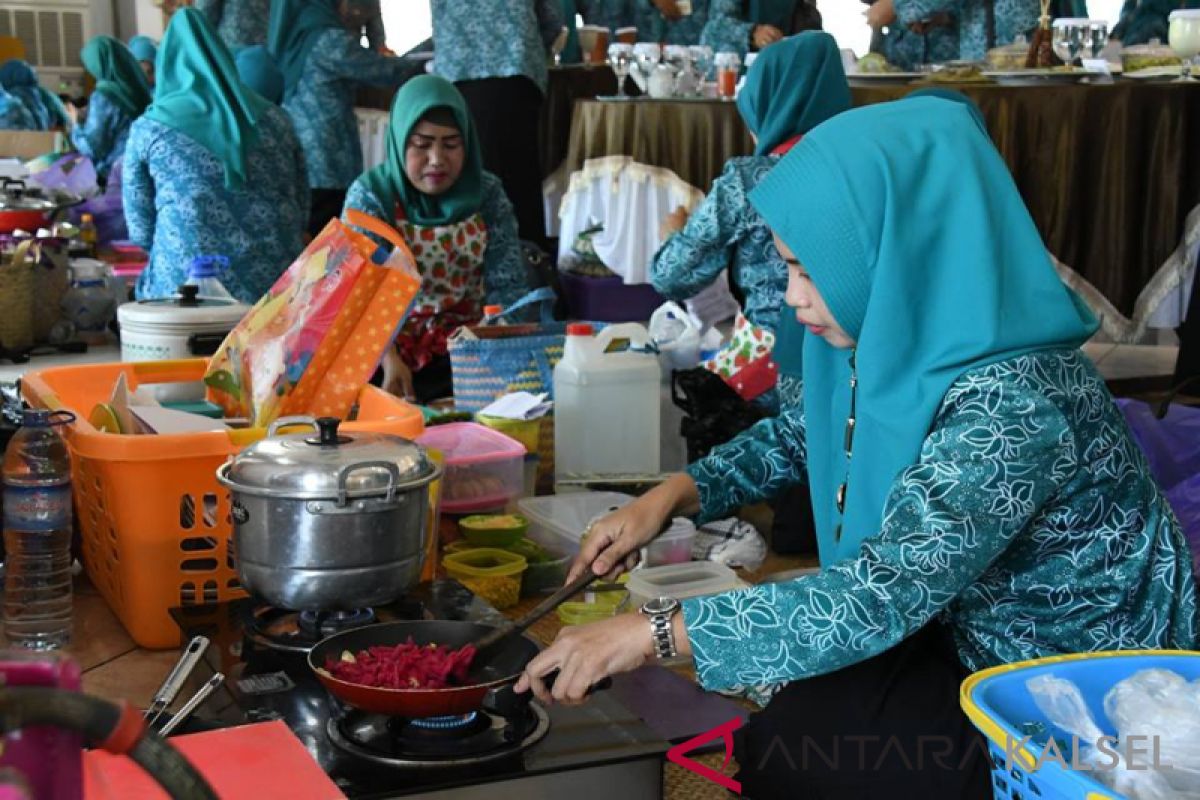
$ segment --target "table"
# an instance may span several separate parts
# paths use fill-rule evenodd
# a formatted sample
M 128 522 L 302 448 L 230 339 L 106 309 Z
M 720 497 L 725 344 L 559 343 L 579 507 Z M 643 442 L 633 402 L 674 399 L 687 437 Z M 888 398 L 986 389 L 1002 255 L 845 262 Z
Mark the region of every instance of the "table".
M 1005 159 L 1039 229 L 1062 274 L 1101 316 L 1105 331 L 1119 340 L 1131 340 L 1143 333 L 1155 310 L 1173 294 L 1177 297 L 1200 247 L 1200 134 L 1200 88 L 1180 84 L 1120 81 L 1106 85 L 1003 86 L 990 84 L 957 86 L 979 105 L 996 146 Z M 705 191 L 730 157 L 752 153 L 752 143 L 734 104 L 715 101 L 658 101 L 643 99 L 625 102 L 577 100 L 562 173 L 575 173 L 589 160 L 624 154 L 639 162 L 671 170 L 688 183 Z M 921 85 L 851 85 L 856 106 L 897 99 Z M 1183 309 L 1174 309 L 1175 323 Z

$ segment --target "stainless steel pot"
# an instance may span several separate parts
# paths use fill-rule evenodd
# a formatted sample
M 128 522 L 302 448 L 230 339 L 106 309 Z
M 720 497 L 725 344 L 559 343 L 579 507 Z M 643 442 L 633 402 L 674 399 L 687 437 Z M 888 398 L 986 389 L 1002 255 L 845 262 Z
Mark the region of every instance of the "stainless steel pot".
M 297 610 L 348 610 L 391 602 L 409 590 L 419 579 L 427 540 L 428 486 L 441 472 L 420 446 L 399 437 L 373 433 L 340 434 L 337 419 L 283 418 L 269 427 L 268 436 L 218 468 L 217 479 L 231 491 L 236 559 L 240 579 L 248 591 L 274 605 Z M 319 432 L 277 435 L 280 427 L 307 423 Z

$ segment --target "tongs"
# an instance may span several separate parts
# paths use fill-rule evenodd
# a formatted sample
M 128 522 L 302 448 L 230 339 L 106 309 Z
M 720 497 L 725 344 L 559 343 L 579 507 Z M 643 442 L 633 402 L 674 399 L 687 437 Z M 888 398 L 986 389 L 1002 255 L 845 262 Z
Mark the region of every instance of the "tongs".
M 201 704 L 205 702 L 224 681 L 225 677 L 223 673 L 217 672 L 191 697 L 180 708 L 162 727 L 159 731 L 160 737 L 166 737 L 188 719 Z
M 188 644 L 180 658 L 156 693 L 151 703 L 144 713 L 144 717 L 149 727 L 153 727 L 177 696 L 191 673 L 199 662 L 210 643 L 208 637 L 196 636 Z

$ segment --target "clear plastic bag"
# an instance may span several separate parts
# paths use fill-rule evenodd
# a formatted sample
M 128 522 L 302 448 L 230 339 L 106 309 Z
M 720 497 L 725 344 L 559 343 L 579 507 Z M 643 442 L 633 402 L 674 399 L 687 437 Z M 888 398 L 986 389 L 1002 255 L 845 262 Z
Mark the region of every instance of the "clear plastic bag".
M 1025 682 L 1036 704 L 1051 723 L 1074 738 L 1071 747 L 1078 747 L 1078 753 L 1059 747 L 1063 758 L 1072 768 L 1088 769 L 1091 776 L 1132 800 L 1200 800 L 1200 680 L 1190 683 L 1170 670 L 1144 670 L 1116 684 L 1105 696 L 1104 709 L 1117 732 L 1117 737 L 1106 735 L 1097 725 L 1079 688 L 1072 681 L 1042 674 Z M 1043 753 L 1043 763 L 1050 761 Z

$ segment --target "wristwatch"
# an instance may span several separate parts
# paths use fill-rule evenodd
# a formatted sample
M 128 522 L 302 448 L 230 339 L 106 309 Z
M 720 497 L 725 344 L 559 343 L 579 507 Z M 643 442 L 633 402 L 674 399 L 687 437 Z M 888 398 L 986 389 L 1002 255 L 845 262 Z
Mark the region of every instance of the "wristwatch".
M 672 658 L 678 655 L 672 625 L 672 619 L 681 608 L 681 604 L 677 599 L 665 596 L 649 600 L 641 606 L 640 612 L 649 619 L 651 626 L 651 632 L 656 656 L 660 659 Z

